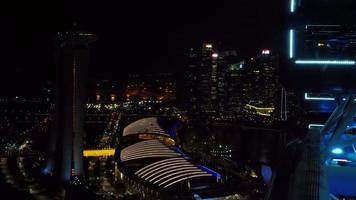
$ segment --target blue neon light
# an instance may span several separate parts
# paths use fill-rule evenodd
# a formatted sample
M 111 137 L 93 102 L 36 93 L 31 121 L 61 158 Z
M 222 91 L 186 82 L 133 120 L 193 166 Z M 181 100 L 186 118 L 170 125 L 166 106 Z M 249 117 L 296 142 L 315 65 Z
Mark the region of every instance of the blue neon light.
M 187 157 L 187 155 L 179 148 L 177 146 L 175 150 L 179 153 L 184 157 Z
M 309 97 L 307 92 L 306 94 L 305 92 L 304 96 L 305 100 L 319 100 L 330 101 L 334 101 L 335 99 L 336 98 L 328 97 Z
M 309 129 L 312 128 L 324 127 L 324 125 L 322 124 L 309 124 L 308 127 Z
M 291 0 L 290 7 L 290 11 L 292 14 L 295 10 L 295 4 L 294 0 Z
M 295 63 L 298 64 L 316 65 L 355 65 L 356 63 L 355 61 L 345 60 L 344 61 L 340 60 L 296 60 Z
M 333 148 L 331 152 L 334 154 L 342 154 L 343 152 L 344 151 L 340 148 L 334 148 L 334 150 Z
M 289 40 L 290 40 L 289 43 L 289 57 L 292 58 L 294 57 L 294 31 L 295 30 L 291 29 L 289 35 L 290 33 Z
M 218 178 L 221 178 L 221 174 L 220 174 L 217 172 L 204 166 L 200 165 L 197 166 L 197 167 L 206 172 L 213 175 L 214 176 Z

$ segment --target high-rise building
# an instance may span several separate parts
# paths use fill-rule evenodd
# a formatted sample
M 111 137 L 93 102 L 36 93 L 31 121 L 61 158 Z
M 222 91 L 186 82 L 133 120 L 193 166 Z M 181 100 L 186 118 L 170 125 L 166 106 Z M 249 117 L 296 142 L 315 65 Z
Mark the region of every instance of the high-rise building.
M 83 148 L 84 126 L 85 113 L 86 95 L 86 87 L 88 72 L 89 50 L 90 44 L 96 40 L 95 35 L 86 32 L 74 31 L 68 32 L 59 32 L 56 37 L 57 45 L 56 61 L 57 67 L 56 72 L 57 76 L 55 113 L 52 128 L 53 130 L 50 137 L 49 161 L 45 173 L 54 173 L 62 181 L 69 181 L 71 176 L 83 177 Z
M 186 99 L 185 107 L 190 111 L 194 113 L 202 113 L 210 115 L 208 116 L 218 115 L 223 112 L 226 108 L 227 83 L 226 80 L 229 65 L 235 63 L 237 55 L 236 51 L 221 51 L 215 44 L 209 43 L 203 43 L 201 47 L 196 50 L 192 48 L 189 53 L 189 60 L 185 83 L 186 89 L 185 95 Z
M 240 62 L 232 64 L 228 64 L 228 67 L 226 73 L 225 86 L 226 84 L 225 101 L 224 109 L 226 117 L 233 119 L 239 118 L 241 115 L 244 103 L 244 87 L 245 76 L 244 72 L 245 63 L 244 61 L 240 61 Z
M 270 50 L 262 50 L 262 53 L 256 56 L 251 58 L 247 63 L 245 71 L 245 79 L 243 91 L 244 89 L 244 100 L 246 104 L 244 108 L 247 119 L 258 122 L 268 123 L 272 123 L 277 116 L 276 108 L 279 104 L 280 100 L 281 86 L 279 81 L 278 72 L 278 56 L 273 54 Z

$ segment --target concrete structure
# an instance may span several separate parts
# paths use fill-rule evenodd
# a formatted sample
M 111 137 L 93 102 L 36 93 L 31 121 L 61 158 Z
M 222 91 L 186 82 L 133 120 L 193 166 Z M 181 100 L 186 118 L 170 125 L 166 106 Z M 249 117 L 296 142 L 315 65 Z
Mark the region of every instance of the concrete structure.
M 56 100 L 56 109 L 53 122 L 49 148 L 49 158 L 45 173 L 54 173 L 60 180 L 65 182 L 69 181 L 71 176 L 83 176 L 83 145 L 86 95 L 86 87 L 88 70 L 89 52 L 90 44 L 97 39 L 93 34 L 77 31 L 70 32 L 59 32 L 56 36 L 57 47 L 56 58 L 57 69 Z

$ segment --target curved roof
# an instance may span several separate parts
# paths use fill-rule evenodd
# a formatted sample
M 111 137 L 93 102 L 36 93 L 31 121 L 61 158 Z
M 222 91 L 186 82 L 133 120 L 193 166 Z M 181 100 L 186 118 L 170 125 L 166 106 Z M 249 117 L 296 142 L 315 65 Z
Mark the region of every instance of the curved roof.
M 188 161 L 187 158 L 180 157 L 176 158 L 170 158 L 162 160 L 149 164 L 135 172 L 135 175 L 157 186 L 165 188 L 185 180 L 201 177 L 212 177 L 213 175 L 203 170 L 197 166 Z
M 150 118 L 146 118 L 140 119 L 130 124 L 124 128 L 123 132 L 123 136 L 133 135 L 135 134 L 144 133 L 148 133 L 159 134 L 169 136 L 161 126 L 158 121 L 158 118 L 156 117 L 148 117 Z
M 173 149 L 160 142 L 159 140 L 145 140 L 147 141 L 142 141 L 129 146 L 121 150 L 120 157 L 121 162 L 126 163 L 124 162 L 142 159 L 157 158 L 161 158 L 160 160 L 146 164 L 143 164 L 147 162 L 142 162 L 141 168 L 137 170 L 134 174 L 145 181 L 158 187 L 166 188 L 177 183 L 190 179 L 196 178 L 209 177 L 213 179 L 211 180 L 216 180 L 216 177 L 220 178 L 219 174 L 205 167 L 197 165 L 191 163 L 190 159 L 187 157 L 176 147 Z
M 147 141 L 142 141 L 129 146 L 120 151 L 120 159 L 123 163 L 124 162 L 131 160 L 147 158 L 162 157 L 176 157 L 181 155 L 182 154 L 176 152 L 160 142 L 161 141 L 155 140 L 145 140 Z

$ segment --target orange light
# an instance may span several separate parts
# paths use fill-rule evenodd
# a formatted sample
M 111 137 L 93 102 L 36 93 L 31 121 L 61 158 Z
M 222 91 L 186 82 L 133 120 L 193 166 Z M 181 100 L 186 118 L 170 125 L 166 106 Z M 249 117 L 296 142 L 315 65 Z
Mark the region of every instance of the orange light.
M 111 101 L 115 101 L 116 100 L 116 96 L 113 94 L 111 94 Z

